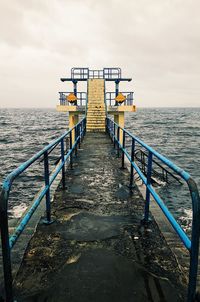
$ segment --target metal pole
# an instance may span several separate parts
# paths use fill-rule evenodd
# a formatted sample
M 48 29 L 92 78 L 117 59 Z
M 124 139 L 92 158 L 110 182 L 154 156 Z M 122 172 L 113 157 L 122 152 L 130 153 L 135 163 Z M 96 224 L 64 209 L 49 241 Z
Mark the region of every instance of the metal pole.
M 115 148 L 115 123 L 112 124 L 114 124 L 113 129 L 113 138 L 114 150 Z
M 50 199 L 50 195 L 49 178 L 49 163 L 48 158 L 48 154 L 47 150 L 44 154 L 44 170 L 45 184 L 46 188 L 47 186 L 46 199 L 46 215 L 47 223 L 50 223 L 51 221 L 51 210 Z
M 8 218 L 7 209 L 8 193 L 6 192 L 2 192 L 1 197 L 0 195 L 1 204 L 3 204 L 3 208 L 1 208 L 0 219 L 1 236 L 2 254 L 3 262 L 4 282 L 5 292 L 6 302 L 13 302 L 13 298 L 12 279 L 12 274 L 11 257 L 10 253 L 11 253 L 9 242 Z
M 117 79 L 115 82 L 115 96 L 117 97 L 119 93 L 119 82 Z
M 148 222 L 149 220 L 149 212 L 150 196 L 150 192 L 148 187 L 151 183 L 151 179 L 152 165 L 152 152 L 149 151 L 148 156 L 148 161 L 147 174 L 147 178 L 146 195 L 145 209 L 144 218 L 144 222 Z
M 73 81 L 73 84 L 74 94 L 77 98 L 77 81 Z M 75 102 L 75 105 L 77 105 L 77 99 Z
M 71 149 L 70 158 L 70 168 L 73 169 L 73 160 L 72 147 L 72 129 L 70 132 L 70 151 Z
M 117 97 L 119 93 L 119 82 L 117 79 L 115 82 L 115 97 Z M 115 105 L 116 107 L 117 103 L 115 100 Z
M 131 155 L 131 166 L 130 181 L 130 188 L 134 187 L 133 186 L 134 176 L 134 169 L 132 163 L 134 162 L 135 152 L 135 140 L 136 139 L 132 138 L 132 142 Z
M 78 127 L 78 131 L 79 143 L 79 150 L 81 147 L 81 126 L 79 123 Z
M 65 169 L 64 154 L 64 139 L 62 139 L 61 142 L 61 157 L 63 165 L 62 168 L 62 186 L 64 190 L 65 188 Z
M 119 148 L 120 150 L 119 146 L 120 142 L 119 143 L 119 138 L 120 134 L 119 136 L 120 130 L 119 126 L 117 126 L 117 140 L 118 144 L 117 151 L 117 155 L 119 158 Z
M 75 133 L 75 143 L 74 141 L 75 145 L 75 155 L 77 158 L 77 141 L 78 133 L 77 124 L 74 129 Z
M 197 279 L 198 265 L 199 244 L 200 228 L 200 199 L 196 183 L 190 178 L 187 183 L 189 188 L 192 200 L 193 211 L 192 228 L 191 244 L 190 257 L 189 281 L 188 288 L 188 293 L 187 302 L 191 302 L 195 300 L 196 288 Z
M 124 169 L 125 168 L 124 163 L 125 153 L 124 155 L 125 143 L 125 132 L 126 131 L 122 130 L 123 135 L 123 139 L 122 146 L 123 147 L 122 152 L 122 169 Z

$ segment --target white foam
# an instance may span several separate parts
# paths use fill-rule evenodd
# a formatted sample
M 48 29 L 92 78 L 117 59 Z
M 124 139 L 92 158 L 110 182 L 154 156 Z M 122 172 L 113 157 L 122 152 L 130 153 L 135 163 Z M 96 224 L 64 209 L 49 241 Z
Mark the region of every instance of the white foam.
M 12 216 L 15 218 L 20 218 L 26 210 L 27 209 L 27 205 L 24 203 L 20 203 L 22 204 L 13 207 L 11 211 Z

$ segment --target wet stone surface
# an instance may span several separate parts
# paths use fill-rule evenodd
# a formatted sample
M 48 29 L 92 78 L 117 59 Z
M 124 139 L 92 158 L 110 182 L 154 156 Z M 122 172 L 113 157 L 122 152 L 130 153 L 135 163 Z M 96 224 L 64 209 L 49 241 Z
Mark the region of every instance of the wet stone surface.
M 114 301 L 121 302 L 128 301 L 185 301 L 185 279 L 174 256 L 167 245 L 154 220 L 146 228 L 140 223 L 143 215 L 144 201 L 136 187 L 132 193 L 128 188 L 129 180 L 128 170 L 120 168 L 121 161 L 117 157 L 109 138 L 104 134 L 88 133 L 85 138 L 74 162 L 73 170 L 66 171 L 66 189 L 58 188 L 52 206 L 53 224 L 47 226 L 40 221 L 35 234 L 28 245 L 22 264 L 15 280 L 15 295 L 18 301 L 70 301 L 74 302 L 95 301 L 99 302 Z

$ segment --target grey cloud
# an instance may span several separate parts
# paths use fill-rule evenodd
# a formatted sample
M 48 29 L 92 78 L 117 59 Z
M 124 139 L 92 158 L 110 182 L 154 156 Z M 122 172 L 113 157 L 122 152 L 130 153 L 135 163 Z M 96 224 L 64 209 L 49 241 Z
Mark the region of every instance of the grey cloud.
M 137 105 L 147 106 L 166 105 L 200 106 L 199 96 L 200 92 L 199 84 L 200 80 L 200 38 L 199 31 L 200 25 L 199 10 L 200 6 L 199 1 L 175 0 L 129 0 L 125 1 L 119 0 L 50 0 L 14 0 L 10 2 L 3 0 L 1 4 L 0 17 L 0 51 L 1 59 L 0 63 L 1 73 L 0 79 L 3 88 L 0 92 L 0 106 L 24 106 L 28 97 L 30 106 L 55 106 L 57 101 L 57 91 L 63 87 L 59 80 L 60 76 L 66 75 L 66 70 L 74 66 L 88 66 L 92 68 L 101 68 L 105 66 L 121 66 L 125 75 L 133 76 L 134 80 L 133 84 L 128 84 L 126 89 L 136 89 Z M 14 92 L 9 91 L 11 85 Z

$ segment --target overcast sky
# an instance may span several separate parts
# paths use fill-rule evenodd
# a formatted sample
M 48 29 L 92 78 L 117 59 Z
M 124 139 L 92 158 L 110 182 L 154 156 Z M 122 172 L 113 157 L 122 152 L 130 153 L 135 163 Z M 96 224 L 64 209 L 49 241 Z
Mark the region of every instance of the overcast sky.
M 81 66 L 93 69 L 100 69 L 104 67 L 122 67 L 123 76 L 133 77 L 133 82 L 121 85 L 122 90 L 135 91 L 135 102 L 138 107 L 151 106 L 200 106 L 200 0 L 83 0 L 0 0 L 0 107 L 55 107 L 58 102 L 58 91 L 71 90 L 71 85 L 59 81 L 59 77 L 68 76 L 71 67 Z

